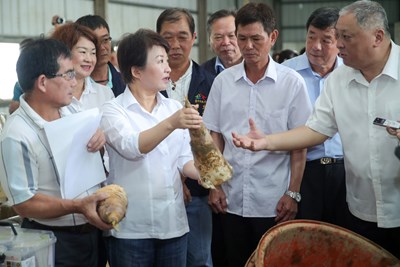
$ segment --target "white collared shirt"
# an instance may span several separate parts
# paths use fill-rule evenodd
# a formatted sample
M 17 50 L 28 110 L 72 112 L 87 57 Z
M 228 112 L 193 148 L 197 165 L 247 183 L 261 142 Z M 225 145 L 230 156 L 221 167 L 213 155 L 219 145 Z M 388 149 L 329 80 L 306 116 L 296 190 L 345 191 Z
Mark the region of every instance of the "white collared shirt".
M 328 78 L 325 83 L 325 88 L 316 103 L 314 112 L 308 121 L 307 126 L 316 131 L 328 136 L 333 136 L 336 132 L 340 132 L 344 153 L 346 174 L 347 200 L 351 212 L 357 217 L 366 221 L 377 222 L 379 227 L 387 228 L 400 226 L 400 163 L 394 154 L 394 150 L 398 143 L 398 139 L 388 134 L 384 127 L 373 125 L 373 120 L 378 117 L 394 120 L 400 120 L 400 83 L 399 79 L 400 67 L 400 51 L 398 46 L 392 42 L 390 55 L 382 72 L 369 83 L 359 71 L 346 66 L 339 67 Z
M 119 231 L 111 231 L 112 235 L 118 238 L 126 238 L 137 239 L 148 238 L 167 239 L 181 236 L 189 231 L 188 223 L 183 198 L 182 184 L 179 172 L 188 161 L 193 159 L 189 143 L 190 139 L 188 130 L 176 129 L 155 148 L 147 154 L 141 154 L 139 150 L 139 133 L 155 126 L 178 110 L 182 108 L 179 102 L 165 97 L 158 93 L 157 98 L 157 104 L 151 113 L 143 109 L 128 88 L 123 93 L 113 100 L 106 103 L 102 108 L 103 114 L 101 125 L 107 140 L 107 148 L 110 158 L 110 170 L 108 182 L 121 185 L 127 192 L 129 202 L 126 217 L 120 224 Z
M 273 152 L 263 151 L 255 152 L 235 147 L 230 133 L 235 132 L 245 135 L 249 130 L 249 118 L 253 118 L 257 126 L 263 133 L 268 134 L 286 131 L 304 124 L 311 112 L 311 105 L 309 100 L 305 83 L 302 77 L 294 70 L 276 63 L 270 57 L 269 64 L 263 77 L 255 85 L 248 79 L 244 67 L 244 62 L 229 68 L 220 73 L 215 79 L 210 92 L 203 118 L 206 127 L 214 132 L 221 133 L 225 142 L 223 155 L 233 167 L 233 178 L 222 185 L 224 191 L 229 201 L 228 206 L 228 212 L 245 217 L 275 217 L 277 203 L 288 188 L 290 165 L 290 152 Z
M 114 98 L 114 95 L 111 89 L 107 86 L 102 85 L 93 81 L 90 77 L 86 77 L 84 82 L 85 84 L 85 88 L 79 100 L 73 97 L 70 105 L 63 107 L 62 110 L 64 114 L 73 113 L 71 114 L 94 108 L 99 108 L 106 102 Z
M 192 77 L 193 62 L 190 59 L 190 64 L 188 69 L 186 71 L 178 80 L 173 83 L 171 80 L 166 90 L 167 92 L 168 97 L 174 99 L 178 101 L 184 106 L 185 104 L 185 99 L 188 95 L 190 85 Z
M 47 122 L 28 105 L 23 96 L 20 99 L 20 108 L 15 111 L 8 119 L 2 132 L 0 142 L 0 178 L 2 186 L 9 200 L 9 205 L 15 205 L 28 200 L 38 193 L 59 198 L 61 198 L 60 183 L 56 169 L 44 130 L 44 126 Z M 53 226 L 67 226 L 80 225 L 87 222 L 86 218 L 81 214 L 70 214 L 65 216 L 49 219 L 44 219 L 30 218 L 42 224 Z M 76 197 L 81 198 L 89 195 L 95 192 L 101 186 L 96 186 Z

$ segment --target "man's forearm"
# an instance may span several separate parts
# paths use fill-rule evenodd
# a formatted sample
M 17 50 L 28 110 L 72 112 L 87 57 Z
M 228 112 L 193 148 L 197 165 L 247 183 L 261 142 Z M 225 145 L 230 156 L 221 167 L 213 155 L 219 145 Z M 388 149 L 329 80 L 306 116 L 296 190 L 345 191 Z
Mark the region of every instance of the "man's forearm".
M 302 126 L 297 128 L 284 132 L 276 134 L 267 135 L 265 138 L 267 139 L 266 143 L 266 147 L 264 149 L 272 151 L 289 151 L 298 149 L 302 149 L 314 146 L 322 143 L 329 138 L 327 136 L 313 130 L 306 126 Z
M 74 213 L 79 213 L 79 200 L 70 200 L 58 198 L 41 194 L 36 194 L 28 200 L 18 204 L 14 205 L 13 208 L 21 217 L 35 218 L 42 219 L 47 219 L 59 217 L 67 214 Z
M 291 173 L 290 177 L 289 190 L 295 192 L 299 192 L 305 167 L 307 149 L 302 149 L 298 150 L 295 150 L 291 151 L 291 161 L 290 165 Z

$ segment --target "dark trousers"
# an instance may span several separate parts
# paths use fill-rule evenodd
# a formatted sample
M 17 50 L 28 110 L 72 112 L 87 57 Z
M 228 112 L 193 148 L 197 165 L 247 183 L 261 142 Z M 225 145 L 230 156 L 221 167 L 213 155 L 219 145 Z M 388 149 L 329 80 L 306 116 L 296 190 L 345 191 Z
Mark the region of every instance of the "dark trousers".
M 228 265 L 225 267 L 243 267 L 252 253 L 256 248 L 261 238 L 266 231 L 273 226 L 276 225 L 274 218 L 247 218 L 228 213 L 221 216 L 227 255 Z
M 229 264 L 227 262 L 226 247 L 223 233 L 222 218 L 223 215 L 221 214 L 212 213 L 212 236 L 211 251 L 212 255 L 213 267 L 225 267 Z
M 374 242 L 384 248 L 395 256 L 400 260 L 400 227 L 392 228 L 379 228 L 376 223 L 372 222 L 368 222 L 360 219 L 356 217 L 349 212 L 348 211 L 346 218 L 346 224 L 347 224 L 346 228 L 363 236 Z
M 343 163 L 339 163 L 323 165 L 319 163 L 319 161 L 306 162 L 306 165 L 302 181 L 300 192 L 302 196 L 302 200 L 299 204 L 297 218 L 300 219 L 308 219 L 322 221 L 334 224 L 341 226 L 345 226 L 345 218 L 347 210 L 346 195 L 345 172 L 344 165 Z
M 98 231 L 98 256 L 99 254 L 98 261 L 98 267 L 106 267 L 107 265 L 108 259 L 107 254 L 105 241 L 105 237 L 103 237 L 103 233 L 102 231 Z
M 55 267 L 98 267 L 98 233 L 100 231 L 93 226 L 75 230 L 71 228 L 65 229 L 64 230 L 59 228 L 45 226 L 36 222 L 24 219 L 21 226 L 23 228 L 53 231 L 57 239 L 55 246 Z

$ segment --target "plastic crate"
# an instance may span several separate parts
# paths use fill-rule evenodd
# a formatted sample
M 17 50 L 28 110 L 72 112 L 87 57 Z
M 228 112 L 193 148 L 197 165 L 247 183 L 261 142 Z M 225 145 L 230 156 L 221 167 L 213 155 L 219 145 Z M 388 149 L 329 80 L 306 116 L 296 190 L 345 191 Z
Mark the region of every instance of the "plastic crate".
M 47 231 L 28 229 L 17 227 L 7 222 L 0 222 L 0 234 L 0 267 L 54 267 L 55 263 L 55 246 L 56 238 L 52 231 Z

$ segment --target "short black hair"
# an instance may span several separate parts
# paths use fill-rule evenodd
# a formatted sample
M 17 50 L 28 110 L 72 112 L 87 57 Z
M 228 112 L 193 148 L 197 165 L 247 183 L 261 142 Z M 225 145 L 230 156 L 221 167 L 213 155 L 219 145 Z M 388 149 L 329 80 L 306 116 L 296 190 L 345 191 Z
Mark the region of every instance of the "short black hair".
M 19 48 L 20 52 L 22 50 L 30 43 L 35 39 L 33 38 L 26 38 L 22 40 L 19 44 Z
M 60 66 L 58 60 L 64 58 L 71 58 L 71 53 L 67 46 L 58 40 L 44 38 L 40 38 L 31 41 L 21 50 L 20 55 L 17 61 L 16 68 L 19 83 L 23 91 L 26 92 L 32 91 L 36 80 L 41 75 L 55 75 L 59 70 Z
M 182 8 L 169 8 L 165 10 L 159 15 L 159 16 L 156 23 L 156 30 L 159 34 L 161 31 L 162 25 L 166 22 L 171 22 L 171 23 L 179 21 L 182 17 L 183 16 L 186 20 L 188 24 L 190 32 L 193 35 L 195 31 L 195 24 L 194 19 L 192 15 L 189 10 Z
M 279 54 L 277 62 L 280 63 L 282 63 L 287 60 L 297 56 L 300 55 L 297 52 L 297 51 L 290 49 L 284 49 L 286 50 L 282 50 Z
M 310 25 L 318 29 L 323 30 L 324 30 L 330 27 L 334 27 L 339 17 L 339 8 L 333 7 L 321 7 L 312 12 L 306 23 L 306 29 L 308 30 L 310 26 Z
M 214 22 L 219 19 L 231 16 L 236 17 L 236 11 L 232 10 L 220 9 L 222 10 L 219 10 L 210 15 L 210 16 L 207 22 L 207 30 L 208 34 L 211 34 L 211 28 Z
M 276 20 L 275 15 L 273 9 L 269 5 L 262 3 L 248 3 L 238 10 L 235 21 L 236 32 L 239 25 L 244 26 L 254 23 L 259 22 L 263 25 L 264 31 L 268 33 L 268 35 L 272 33 L 276 28 Z
M 95 30 L 103 27 L 107 29 L 108 33 L 110 33 L 109 25 L 108 24 L 105 19 L 98 15 L 87 15 L 77 19 L 75 23 L 85 26 L 91 29 L 91 30 Z
M 131 83 L 134 79 L 131 72 L 131 67 L 144 68 L 147 62 L 148 51 L 154 46 L 160 46 L 164 48 L 168 54 L 170 48 L 168 43 L 162 36 L 155 32 L 151 30 L 147 29 L 139 29 L 134 33 L 125 35 L 119 43 L 117 56 L 118 60 L 118 64 L 123 78 L 126 84 Z

